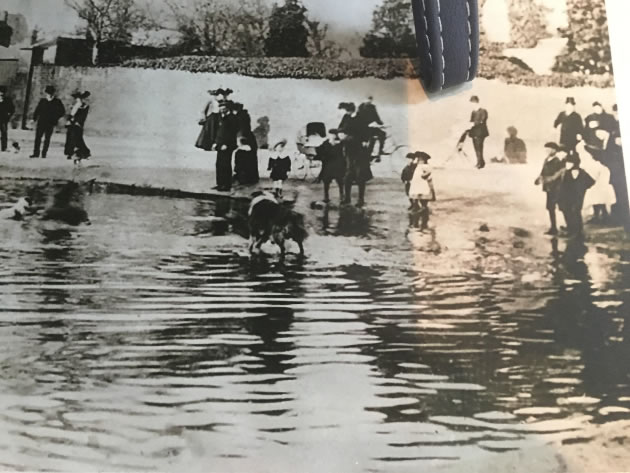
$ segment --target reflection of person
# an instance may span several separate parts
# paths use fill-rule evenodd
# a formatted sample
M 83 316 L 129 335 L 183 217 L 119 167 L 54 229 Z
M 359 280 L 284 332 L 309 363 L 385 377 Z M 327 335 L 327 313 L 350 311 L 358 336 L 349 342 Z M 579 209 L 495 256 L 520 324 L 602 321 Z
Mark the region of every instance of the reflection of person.
M 359 196 L 357 206 L 361 207 L 365 205 L 365 197 L 366 185 L 373 177 L 370 166 L 370 161 L 369 150 L 365 144 L 369 139 L 367 126 L 358 119 L 355 104 L 351 103 L 341 103 L 338 108 L 344 111 L 344 115 L 338 128 L 339 133 L 343 146 L 344 155 L 346 162 L 345 191 L 345 198 L 344 203 L 348 205 L 351 201 L 352 188 L 354 184 L 357 184 L 359 189 Z
M 87 102 L 90 92 L 77 92 L 71 95 L 75 99 L 75 103 L 72 108 L 68 118 L 65 148 L 65 154 L 67 159 L 71 159 L 75 156 L 78 161 L 89 158 L 91 153 L 84 140 L 84 127 L 89 111 L 89 106 Z
M 549 214 L 550 222 L 550 229 L 545 233 L 549 235 L 557 235 L 557 231 L 556 208 L 558 204 L 559 190 L 562 177 L 564 173 L 565 165 L 564 161 L 567 156 L 566 149 L 552 142 L 545 144 L 545 149 L 547 153 L 540 175 L 536 180 L 536 185 L 542 185 L 542 189 L 546 194 L 546 208 Z
M 316 150 L 316 159 L 322 162 L 322 169 L 319 177 L 324 185 L 324 202 L 330 202 L 330 197 L 329 192 L 332 181 L 336 182 L 339 188 L 340 198 L 340 202 L 344 202 L 344 186 L 345 168 L 346 164 L 344 160 L 342 146 L 338 134 L 338 130 L 334 129 L 330 129 L 328 139 L 323 142 Z
M 33 154 L 29 157 L 37 159 L 40 155 L 41 140 L 44 139 L 43 148 L 41 151 L 42 158 L 46 158 L 50 143 L 51 138 L 55 127 L 60 119 L 65 115 L 65 109 L 61 101 L 55 97 L 55 88 L 52 86 L 45 86 L 45 97 L 41 99 L 36 108 L 33 117 L 36 123 L 36 133 Z
M 373 102 L 373 96 L 368 96 L 367 101 L 360 105 L 357 112 L 357 117 L 365 127 L 369 130 L 370 148 L 371 150 L 375 139 L 379 146 L 377 156 L 381 156 L 383 153 L 385 143 L 387 136 L 386 132 L 381 128 L 384 124 L 379 115 L 376 107 Z M 375 124 L 381 127 L 374 126 Z
M 470 100 L 473 107 L 470 120 L 473 124 L 472 127 L 465 132 L 460 139 L 458 147 L 461 151 L 464 142 L 468 136 L 472 139 L 477 159 L 477 163 L 476 167 L 479 169 L 483 169 L 486 165 L 484 157 L 484 144 L 489 134 L 487 123 L 489 116 L 488 112 L 478 104 L 481 102 L 477 96 L 473 96 Z
M 15 108 L 13 102 L 10 97 L 7 96 L 7 90 L 5 86 L 0 86 L 0 137 L 1 151 L 3 152 L 7 151 L 8 143 L 8 125 L 12 117 L 15 112 Z
M 592 187 L 595 182 L 585 171 L 580 168 L 580 158 L 576 153 L 572 153 L 565 159 L 565 171 L 561 179 L 558 192 L 558 205 L 564 215 L 567 226 L 567 230 L 568 236 L 575 237 L 579 237 L 583 235 L 583 230 L 582 211 L 585 195 L 588 189 Z
M 518 137 L 518 131 L 515 127 L 511 126 L 507 130 L 508 134 L 508 138 L 505 139 L 504 148 L 504 154 L 509 164 L 525 164 L 527 161 L 527 148 L 525 142 Z
M 273 191 L 276 198 L 282 198 L 283 194 L 283 183 L 288 179 L 288 175 L 291 170 L 291 158 L 285 151 L 287 140 L 284 139 L 277 143 L 276 143 L 273 149 L 274 153 L 268 163 L 268 171 L 270 171 L 270 178 L 273 182 Z
M 426 230 L 428 226 L 430 210 L 428 205 L 430 201 L 436 201 L 436 196 L 433 184 L 432 171 L 427 162 L 432 158 L 426 152 L 419 152 L 414 154 L 418 162 L 414 172 L 409 191 L 409 196 L 412 202 L 412 222 L 413 226 L 418 226 L 418 221 L 421 220 L 421 230 Z
M 565 104 L 565 110 L 559 114 L 554 123 L 554 127 L 556 128 L 560 127 L 560 136 L 559 143 L 566 148 L 569 153 L 574 150 L 576 145 L 581 138 L 584 131 L 584 128 L 582 118 L 575 110 L 576 103 L 574 97 L 567 97 Z

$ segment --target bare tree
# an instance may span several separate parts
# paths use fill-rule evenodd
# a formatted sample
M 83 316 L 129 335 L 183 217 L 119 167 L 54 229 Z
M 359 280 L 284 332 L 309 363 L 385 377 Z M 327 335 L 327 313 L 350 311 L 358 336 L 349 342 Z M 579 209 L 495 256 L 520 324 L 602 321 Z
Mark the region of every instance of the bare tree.
M 65 0 L 66 4 L 76 12 L 79 17 L 85 21 L 87 31 L 94 42 L 94 50 L 93 61 L 98 64 L 99 47 L 106 41 L 130 42 L 133 32 L 144 25 L 146 17 L 144 11 L 137 6 L 135 0 Z

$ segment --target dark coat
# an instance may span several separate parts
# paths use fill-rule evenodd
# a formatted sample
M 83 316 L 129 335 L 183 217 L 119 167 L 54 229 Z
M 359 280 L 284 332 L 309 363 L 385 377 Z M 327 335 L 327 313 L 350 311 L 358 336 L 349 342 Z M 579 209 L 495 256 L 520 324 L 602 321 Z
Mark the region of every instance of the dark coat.
M 578 177 L 574 179 L 572 171 L 565 171 L 561 178 L 558 193 L 558 206 L 563 211 L 569 211 L 578 209 L 582 209 L 585 195 L 587 190 L 592 187 L 595 183 L 591 176 L 582 169 L 579 169 Z
M 5 96 L 2 102 L 0 102 L 0 123 L 8 123 L 11 118 L 15 112 L 15 107 L 12 100 L 5 95 Z
M 592 148 L 599 150 L 603 149 L 605 144 L 603 139 L 597 137 L 596 133 L 599 129 L 610 133 L 613 127 L 614 117 L 605 112 L 599 114 L 594 113 L 587 116 L 585 120 L 584 140 L 586 144 Z
M 48 127 L 52 127 L 56 126 L 60 118 L 64 116 L 66 112 L 62 103 L 57 97 L 50 100 L 43 98 L 38 104 L 35 110 L 33 119 L 37 122 L 39 126 Z
M 372 123 L 376 123 L 380 125 L 384 125 L 379 115 L 375 105 L 369 102 L 365 102 L 359 106 L 357 113 L 357 118 L 361 121 L 364 126 L 368 126 Z
M 527 148 L 525 142 L 521 139 L 517 137 L 510 137 L 506 139 L 504 145 L 504 153 L 509 163 L 515 164 L 523 164 L 527 162 Z
M 582 117 L 577 112 L 573 112 L 569 115 L 565 112 L 561 112 L 556 119 L 553 126 L 556 128 L 560 125 L 560 144 L 564 146 L 570 150 L 574 150 L 578 142 L 577 135 L 579 134 L 584 135 L 584 127 Z
M 86 159 L 92 155 L 84 140 L 84 127 L 89 111 L 89 106 L 86 105 L 79 108 L 75 114 L 70 116 L 68 120 L 68 125 L 64 150 L 66 156 L 75 156 L 81 159 Z
M 340 132 L 344 133 L 346 136 L 342 142 L 344 155 L 346 163 L 346 180 L 358 183 L 364 183 L 374 178 L 370 166 L 370 154 L 366 144 L 368 137 L 368 128 L 356 117 L 346 114 L 343 118 L 338 128 Z
M 270 158 L 268 164 L 268 171 L 271 171 L 270 177 L 272 181 L 283 181 L 288 179 L 288 174 L 291 169 L 291 158 L 288 156 L 284 157 Z
M 234 180 L 242 185 L 250 185 L 257 184 L 259 181 L 258 160 L 256 152 L 254 149 L 247 150 L 247 149 L 238 148 L 234 153 Z
M 470 121 L 474 124 L 473 125 L 468 133 L 471 138 L 485 138 L 489 136 L 489 131 L 487 126 L 487 122 L 489 117 L 487 110 L 480 108 L 472 112 Z
M 346 170 L 346 164 L 343 153 L 343 148 L 341 144 L 331 144 L 330 141 L 326 140 L 316 149 L 316 154 L 315 159 L 322 162 L 322 169 L 320 175 L 320 179 L 324 182 L 330 182 L 334 180 L 341 180 L 344 178 Z
M 214 125 L 216 124 L 216 121 L 211 118 L 213 114 L 209 113 L 212 102 L 208 102 L 203 111 L 203 119 L 199 122 L 202 126 L 200 133 L 196 141 L 195 146 L 200 149 L 207 151 L 211 151 L 213 143 L 212 140 L 215 135 Z

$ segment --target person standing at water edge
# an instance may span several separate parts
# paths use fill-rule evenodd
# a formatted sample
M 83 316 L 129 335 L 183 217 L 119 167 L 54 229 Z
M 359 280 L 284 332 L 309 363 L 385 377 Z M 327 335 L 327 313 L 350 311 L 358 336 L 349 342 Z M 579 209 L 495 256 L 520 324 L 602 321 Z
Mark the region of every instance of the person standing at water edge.
M 78 162 L 91 156 L 91 152 L 84 140 L 84 127 L 89 111 L 89 107 L 87 100 L 90 96 L 90 92 L 86 91 L 82 93 L 78 91 L 71 96 L 76 99 L 68 118 L 67 131 L 65 146 L 65 154 L 68 160 L 76 156 L 75 162 Z
M 564 215 L 567 226 L 567 233 L 569 237 L 581 237 L 583 234 L 582 210 L 586 193 L 595 183 L 592 177 L 580 168 L 580 159 L 577 153 L 572 153 L 565 159 L 565 170 L 560 181 L 558 192 L 558 205 Z
M 213 120 L 217 120 L 214 126 L 215 131 L 215 135 L 212 140 L 213 145 L 213 149 L 217 151 L 216 164 L 216 189 L 220 191 L 230 191 L 232 184 L 232 157 L 233 153 L 236 148 L 237 133 L 237 129 L 233 115 L 230 113 L 227 102 L 224 100 L 219 103 L 219 113 L 213 115 Z
M 565 166 L 564 160 L 566 159 L 567 155 L 566 149 L 552 142 L 545 144 L 545 149 L 547 153 L 541 173 L 534 183 L 537 185 L 542 185 L 542 189 L 546 194 L 546 208 L 549 214 L 550 223 L 550 227 L 546 234 L 549 235 L 557 235 L 558 231 L 557 227 L 556 208 L 558 205 L 559 189 Z
M 291 159 L 285 151 L 287 140 L 283 139 L 274 146 L 273 149 L 274 155 L 269 159 L 268 166 L 268 171 L 270 171 L 270 178 L 273 183 L 273 192 L 275 197 L 279 199 L 283 197 L 283 182 L 288 179 L 288 174 L 291 170 Z
M 40 100 L 35 110 L 33 118 L 36 123 L 36 133 L 33 154 L 29 157 L 34 158 L 40 157 L 41 140 L 44 139 L 43 148 L 41 151 L 41 157 L 46 158 L 50 143 L 51 138 L 55 128 L 60 118 L 64 116 L 66 112 L 62 103 L 59 99 L 55 97 L 55 88 L 52 86 L 46 86 L 45 91 L 45 97 Z
M 354 103 L 341 103 L 338 108 L 345 112 L 338 129 L 343 146 L 344 155 L 346 163 L 346 167 L 344 204 L 350 204 L 351 200 L 352 188 L 355 183 L 358 185 L 359 191 L 357 206 L 362 208 L 365 204 L 365 194 L 367 182 L 373 178 L 370 166 L 370 161 L 369 150 L 365 143 L 369 141 L 369 131 L 367 126 L 358 117 L 356 111 L 356 107 Z
M 330 203 L 330 184 L 334 181 L 338 184 L 340 196 L 340 202 L 344 202 L 344 188 L 345 166 L 346 164 L 344 160 L 342 147 L 338 135 L 338 130 L 334 129 L 330 129 L 328 133 L 329 137 L 316 149 L 316 154 L 315 159 L 322 162 L 322 169 L 319 177 L 324 185 L 324 203 Z
M 7 96 L 7 90 L 5 86 L 0 86 L 0 137 L 1 151 L 3 152 L 7 151 L 8 143 L 8 126 L 12 117 L 15 112 L 15 108 L 11 98 Z
M 554 128 L 560 127 L 560 137 L 559 141 L 560 145 L 565 147 L 568 152 L 574 151 L 579 140 L 581 139 L 584 132 L 584 127 L 582 117 L 575 111 L 576 103 L 574 97 L 568 97 L 565 102 L 565 110 L 559 114 L 554 123 Z
M 489 135 L 487 123 L 489 116 L 488 111 L 480 106 L 480 99 L 476 96 L 474 96 L 470 99 L 473 109 L 470 120 L 473 124 L 469 130 L 463 134 L 459 144 L 459 150 L 468 135 L 472 140 L 477 159 L 477 163 L 476 167 L 479 169 L 483 169 L 486 165 L 484 155 L 484 144 Z

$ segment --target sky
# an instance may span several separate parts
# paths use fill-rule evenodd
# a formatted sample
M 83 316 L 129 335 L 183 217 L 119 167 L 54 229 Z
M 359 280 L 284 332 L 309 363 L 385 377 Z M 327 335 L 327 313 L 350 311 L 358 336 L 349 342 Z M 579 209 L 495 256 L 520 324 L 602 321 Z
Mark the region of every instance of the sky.
M 346 34 L 353 32 L 363 34 L 370 28 L 373 9 L 383 1 L 379 0 L 303 0 L 305 6 L 309 9 L 311 17 L 331 25 L 331 30 L 338 34 Z M 38 26 L 45 33 L 74 32 L 79 22 L 74 12 L 64 4 L 64 0 L 2 0 L 2 6 L 0 10 L 6 9 L 12 13 L 21 13 L 25 15 L 30 27 Z M 158 4 L 163 0 L 152 0 L 151 4 Z M 277 0 L 264 0 L 271 4 Z

